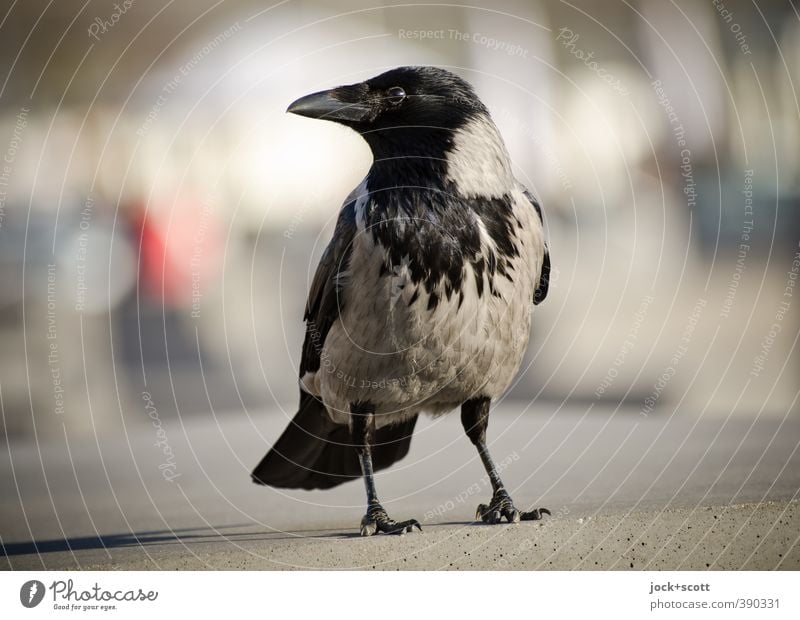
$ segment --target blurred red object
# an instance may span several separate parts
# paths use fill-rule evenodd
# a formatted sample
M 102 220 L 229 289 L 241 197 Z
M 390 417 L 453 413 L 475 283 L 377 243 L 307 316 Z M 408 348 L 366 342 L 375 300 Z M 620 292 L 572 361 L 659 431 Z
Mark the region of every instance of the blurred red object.
M 220 227 L 210 202 L 188 197 L 174 201 L 170 204 L 137 202 L 132 209 L 132 221 L 134 229 L 138 231 L 138 274 L 141 293 L 157 300 L 170 307 L 199 309 L 200 302 L 204 294 L 215 282 L 221 268 L 221 242 Z

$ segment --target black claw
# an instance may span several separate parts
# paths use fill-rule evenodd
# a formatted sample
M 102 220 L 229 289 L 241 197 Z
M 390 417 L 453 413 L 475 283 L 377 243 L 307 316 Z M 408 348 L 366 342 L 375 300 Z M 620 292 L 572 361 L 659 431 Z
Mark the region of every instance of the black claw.
M 509 523 L 516 523 L 520 521 L 520 512 L 515 508 L 510 508 L 512 509 L 507 509 L 503 511 L 503 515 Z
M 494 494 L 489 505 L 483 504 L 479 504 L 476 514 L 476 519 L 479 518 L 485 523 L 492 524 L 500 523 L 504 517 L 509 523 L 513 523 L 519 520 L 515 517 L 518 513 L 510 497 L 506 491 L 502 489 Z
M 544 514 L 550 515 L 550 511 L 545 508 L 535 509 L 529 512 L 521 512 L 516 509 L 509 495 L 504 489 L 500 489 L 493 496 L 489 505 L 481 504 L 477 507 L 476 518 L 488 524 L 493 524 L 500 523 L 504 517 L 510 523 L 516 523 L 522 520 L 540 520 Z
M 392 534 L 401 535 L 412 532 L 415 527 L 421 532 L 422 530 L 420 523 L 415 519 L 397 522 L 390 518 L 384 509 L 379 505 L 374 505 L 369 508 L 367 513 L 363 518 L 361 523 L 360 532 L 362 536 L 370 536 L 379 532 L 387 534 Z
M 403 528 L 405 533 L 410 533 L 414 531 L 414 527 L 418 529 L 418 531 L 423 532 L 420 523 L 415 519 L 411 519 L 397 524 L 397 526 Z
M 539 508 L 526 512 L 522 512 L 520 515 L 520 519 L 524 521 L 529 520 L 541 520 L 545 514 L 549 516 L 552 514 L 548 509 L 544 508 Z

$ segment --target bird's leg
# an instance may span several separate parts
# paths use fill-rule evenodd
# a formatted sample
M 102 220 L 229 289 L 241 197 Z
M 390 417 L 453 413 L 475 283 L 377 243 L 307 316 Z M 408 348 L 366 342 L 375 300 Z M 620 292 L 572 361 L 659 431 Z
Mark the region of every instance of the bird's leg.
M 521 512 L 516 509 L 509 494 L 504 488 L 495 464 L 491 457 L 486 442 L 486 433 L 488 422 L 490 399 L 486 398 L 478 398 L 463 403 L 461 411 L 461 420 L 467 435 L 477 449 L 492 486 L 493 495 L 489 505 L 479 504 L 475 518 L 480 518 L 483 522 L 492 524 L 501 522 L 504 517 L 511 523 L 515 523 L 521 520 L 536 520 L 541 519 L 543 514 L 550 514 L 549 510 L 545 508 L 534 509 L 528 512 Z
M 374 407 L 368 404 L 352 404 L 351 409 L 351 431 L 353 443 L 356 446 L 365 483 L 367 498 L 367 511 L 361 522 L 360 530 L 361 536 L 370 536 L 379 532 L 390 534 L 402 534 L 412 531 L 414 527 L 422 529 L 418 521 L 414 519 L 398 522 L 390 518 L 378 500 L 374 479 L 371 446 L 375 430 L 375 420 Z

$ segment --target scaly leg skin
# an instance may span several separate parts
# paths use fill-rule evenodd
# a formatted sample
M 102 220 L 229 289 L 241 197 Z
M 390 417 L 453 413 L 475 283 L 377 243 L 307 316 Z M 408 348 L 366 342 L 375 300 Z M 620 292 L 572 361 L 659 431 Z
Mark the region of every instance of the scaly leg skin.
M 485 504 L 479 504 L 476 513 L 476 520 L 479 519 L 485 523 L 492 524 L 500 523 L 504 517 L 510 523 L 516 523 L 527 520 L 539 520 L 543 518 L 543 515 L 551 515 L 550 511 L 546 508 L 540 508 L 525 512 L 521 512 L 516 509 L 509 494 L 502 487 L 495 491 L 489 505 Z
M 361 536 L 371 536 L 377 533 L 395 534 L 402 535 L 408 532 L 412 532 L 415 527 L 422 532 L 421 524 L 415 519 L 397 522 L 390 518 L 378 499 L 374 481 L 371 447 L 375 427 L 374 412 L 374 407 L 368 404 L 351 404 L 351 430 L 353 442 L 357 448 L 365 483 L 367 498 L 367 512 L 361 521 L 360 530 Z
M 496 467 L 489 453 L 486 443 L 486 431 L 488 424 L 488 417 L 490 400 L 486 398 L 480 398 L 465 402 L 462 406 L 461 418 L 466 433 L 477 449 L 492 484 L 493 494 L 489 504 L 479 504 L 476 513 L 476 518 L 488 524 L 500 523 L 504 517 L 509 523 L 517 523 L 522 520 L 541 520 L 544 514 L 551 515 L 550 511 L 544 507 L 525 512 L 521 512 L 516 509 L 510 496 L 504 488 Z
M 366 515 L 362 518 L 360 532 L 362 536 L 370 536 L 380 532 L 388 534 L 394 534 L 401 535 L 412 532 L 415 527 L 422 532 L 421 526 L 416 519 L 412 519 L 400 522 L 397 522 L 390 518 L 383 507 L 378 503 L 369 506 Z

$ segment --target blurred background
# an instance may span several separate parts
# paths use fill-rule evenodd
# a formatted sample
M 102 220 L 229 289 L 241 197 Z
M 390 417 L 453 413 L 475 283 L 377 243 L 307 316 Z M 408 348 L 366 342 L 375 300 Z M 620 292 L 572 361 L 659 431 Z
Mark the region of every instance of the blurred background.
M 540 306 L 526 363 L 508 398 L 549 414 L 566 403 L 597 403 L 640 415 L 797 414 L 798 258 L 800 235 L 800 13 L 792 1 L 504 1 L 455 4 L 242 0 L 6 1 L 0 5 L 0 398 L 4 441 L 50 433 L 76 435 L 152 423 L 152 407 L 165 426 L 200 416 L 288 415 L 295 407 L 305 293 L 342 201 L 371 165 L 369 151 L 357 135 L 339 126 L 285 115 L 287 103 L 308 92 L 364 79 L 398 65 L 429 64 L 450 68 L 471 82 L 490 109 L 508 145 L 518 176 L 543 202 L 554 268 L 550 297 Z

